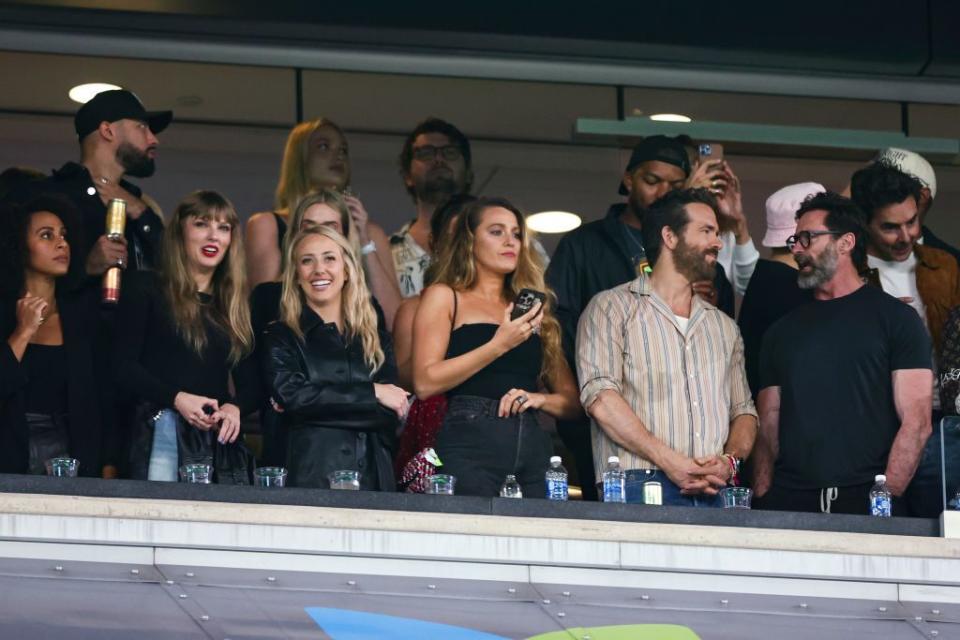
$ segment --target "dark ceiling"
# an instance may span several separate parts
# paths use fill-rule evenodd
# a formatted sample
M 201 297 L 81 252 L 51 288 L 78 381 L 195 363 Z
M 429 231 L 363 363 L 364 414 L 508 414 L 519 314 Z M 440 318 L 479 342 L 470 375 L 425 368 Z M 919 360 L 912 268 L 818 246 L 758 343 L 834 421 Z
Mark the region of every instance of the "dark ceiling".
M 69 28 L 74 31 L 139 33 L 243 42 L 312 44 L 319 47 L 351 45 L 359 48 L 504 54 L 568 60 L 586 59 L 628 64 L 649 63 L 704 67 L 786 70 L 817 73 L 960 79 L 960 3 L 955 0 L 806 0 L 802 3 L 756 2 L 681 1 L 542 3 L 492 0 L 481 3 L 354 2 L 227 0 L 23 0 L 0 2 L 0 25 L 21 29 Z

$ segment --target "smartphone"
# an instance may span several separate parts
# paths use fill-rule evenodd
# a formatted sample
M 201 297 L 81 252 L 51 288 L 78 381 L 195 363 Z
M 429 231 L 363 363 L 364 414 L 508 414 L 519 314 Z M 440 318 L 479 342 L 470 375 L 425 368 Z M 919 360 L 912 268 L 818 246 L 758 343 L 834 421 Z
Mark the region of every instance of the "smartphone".
M 511 315 L 511 320 L 514 320 L 530 311 L 533 307 L 536 301 L 539 300 L 541 305 L 545 303 L 546 297 L 545 293 L 532 289 L 524 288 L 518 294 L 514 302 L 514 306 Z
M 698 147 L 699 154 L 701 163 L 708 162 L 717 162 L 723 160 L 723 147 L 721 144 L 713 143 L 701 143 Z

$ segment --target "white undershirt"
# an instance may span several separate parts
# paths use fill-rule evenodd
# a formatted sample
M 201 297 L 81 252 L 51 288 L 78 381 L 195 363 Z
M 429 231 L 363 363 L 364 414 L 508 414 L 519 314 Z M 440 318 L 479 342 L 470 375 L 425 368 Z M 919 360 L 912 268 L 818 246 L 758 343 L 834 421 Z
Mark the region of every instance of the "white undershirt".
M 685 335 L 687 331 L 687 327 L 689 322 L 689 318 L 679 316 L 674 313 L 674 317 L 682 333 Z
M 913 298 L 909 305 L 914 308 L 926 324 L 925 306 L 919 294 L 916 281 L 917 256 L 912 252 L 905 261 L 886 261 L 876 257 L 868 255 L 868 267 L 878 269 L 883 290 L 887 293 L 898 298 Z
M 897 298 L 913 298 L 909 305 L 915 309 L 926 326 L 927 321 L 925 305 L 918 291 L 916 280 L 916 268 L 918 260 L 915 253 L 911 253 L 908 259 L 901 261 L 886 261 L 868 254 L 868 266 L 878 270 L 882 287 L 885 292 Z M 934 375 L 933 409 L 940 410 L 939 385 L 938 376 Z M 936 353 L 933 352 L 934 366 L 936 371 Z

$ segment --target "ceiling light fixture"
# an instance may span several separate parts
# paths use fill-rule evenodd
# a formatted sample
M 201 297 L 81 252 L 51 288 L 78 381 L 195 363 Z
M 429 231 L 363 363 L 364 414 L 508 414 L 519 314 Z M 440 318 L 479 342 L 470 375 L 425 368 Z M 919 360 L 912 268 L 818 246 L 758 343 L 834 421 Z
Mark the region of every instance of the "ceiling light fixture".
M 681 114 L 665 113 L 661 113 L 659 114 L 654 114 L 650 116 L 650 120 L 662 122 L 690 123 L 692 119 L 689 117 Z
M 574 229 L 581 225 L 581 218 L 576 214 L 563 211 L 545 211 L 531 215 L 526 218 L 526 223 L 529 228 L 539 233 L 555 234 L 556 233 L 564 233 Z
M 68 94 L 70 99 L 77 103 L 84 104 L 100 93 L 104 91 L 122 89 L 119 86 L 107 83 L 86 83 L 75 86 L 69 90 Z

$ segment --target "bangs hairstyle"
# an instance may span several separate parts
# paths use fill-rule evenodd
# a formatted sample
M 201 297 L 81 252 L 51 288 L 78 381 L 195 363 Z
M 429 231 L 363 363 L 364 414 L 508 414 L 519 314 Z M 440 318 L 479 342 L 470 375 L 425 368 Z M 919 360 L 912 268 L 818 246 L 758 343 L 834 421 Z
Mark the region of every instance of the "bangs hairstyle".
M 362 274 L 357 257 L 346 238 L 327 226 L 312 226 L 296 233 L 286 248 L 284 257 L 285 265 L 282 275 L 282 290 L 280 306 L 280 320 L 291 329 L 298 338 L 305 340 L 299 321 L 306 301 L 298 279 L 298 249 L 308 238 L 323 237 L 334 241 L 340 249 L 344 264 L 346 280 L 341 291 L 341 306 L 345 333 L 348 341 L 360 338 L 365 362 L 369 368 L 372 376 L 384 365 L 385 357 L 377 330 L 377 316 L 371 301 L 371 295 Z
M 300 199 L 289 221 L 289 230 L 284 239 L 283 259 L 286 257 L 289 244 L 301 228 L 306 211 L 315 204 L 326 204 L 339 214 L 341 227 L 344 231 L 343 235 L 347 238 L 355 255 L 360 256 L 359 236 L 353 224 L 349 209 L 342 194 L 330 189 L 323 189 L 310 192 Z
M 62 291 L 75 288 L 81 284 L 84 277 L 84 241 L 79 211 L 74 204 L 60 195 L 41 195 L 23 204 L 6 203 L 0 207 L 0 295 L 19 299 L 24 293 L 26 266 L 29 260 L 27 237 L 31 220 L 35 213 L 50 212 L 58 217 L 66 229 L 66 239 L 70 249 L 70 261 L 67 274 L 57 279 L 57 289 Z
M 228 336 L 230 343 L 230 362 L 235 365 L 253 349 L 254 340 L 247 297 L 246 269 L 240 223 L 233 205 L 217 191 L 199 190 L 190 194 L 178 204 L 164 232 L 164 250 L 161 254 L 161 285 L 170 307 L 173 321 L 181 337 L 200 356 L 207 344 L 204 315 Z M 213 301 L 211 305 L 201 305 L 195 281 L 189 270 L 183 228 L 194 219 L 217 222 L 223 221 L 231 225 L 231 242 L 222 261 L 215 270 L 211 284 Z
M 310 182 L 309 170 L 310 140 L 314 133 L 324 127 L 330 127 L 339 134 L 345 146 L 347 144 L 346 137 L 342 129 L 336 123 L 324 118 L 320 118 L 298 124 L 291 131 L 287 139 L 282 160 L 280 176 L 275 194 L 275 208 L 279 211 L 287 211 L 296 206 L 300 199 L 316 188 Z M 350 162 L 346 162 L 347 170 L 345 185 L 350 183 Z
M 468 291 L 477 284 L 477 268 L 474 248 L 476 231 L 481 224 L 483 215 L 488 209 L 502 208 L 514 213 L 521 233 L 521 244 L 516 270 L 505 276 L 503 294 L 506 301 L 513 302 L 522 289 L 527 288 L 546 293 L 543 321 L 541 327 L 541 338 L 544 348 L 544 354 L 540 375 L 541 382 L 547 382 L 565 361 L 561 346 L 560 326 L 555 316 L 556 296 L 546 285 L 542 259 L 537 251 L 532 249 L 530 234 L 526 227 L 523 214 L 508 199 L 483 197 L 468 204 L 457 219 L 453 230 L 439 248 L 435 261 L 436 268 L 433 274 L 433 284 L 444 284 L 456 291 Z

